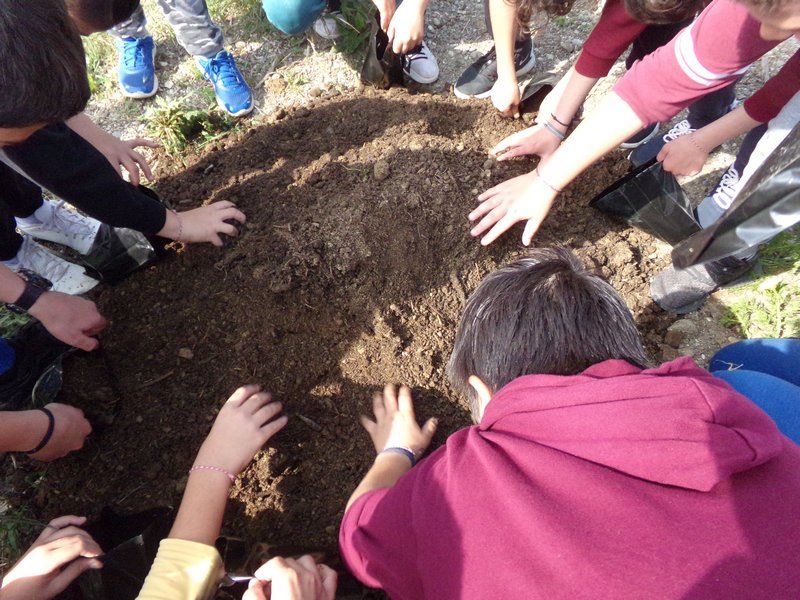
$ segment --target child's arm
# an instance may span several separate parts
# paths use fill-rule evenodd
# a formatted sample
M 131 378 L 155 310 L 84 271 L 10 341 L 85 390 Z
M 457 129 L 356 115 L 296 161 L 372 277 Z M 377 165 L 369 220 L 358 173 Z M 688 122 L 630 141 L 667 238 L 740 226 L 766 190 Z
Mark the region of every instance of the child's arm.
M 27 312 L 32 316 L 41 321 L 50 334 L 63 342 L 86 351 L 97 349 L 99 342 L 93 336 L 103 330 L 107 323 L 93 302 L 83 298 L 50 291 L 42 293 Z M 3 265 L 0 265 L 0 302 L 15 303 L 23 293 L 26 284 L 21 277 Z
M 398 396 L 393 385 L 387 385 L 382 394 L 376 394 L 373 400 L 374 421 L 362 415 L 361 422 L 371 438 L 378 454 L 371 468 L 352 494 L 347 503 L 345 511 L 361 496 L 376 489 L 391 487 L 413 466 L 409 458 L 398 452 L 382 452 L 387 448 L 411 449 L 416 458 L 422 456 L 429 445 L 437 427 L 437 419 L 429 419 L 420 429 L 415 418 L 412 399 L 409 388 L 401 386 Z
M 676 175 L 695 175 L 702 169 L 711 151 L 723 143 L 749 131 L 761 123 L 747 114 L 743 104 L 734 110 L 706 126 L 690 134 L 681 136 L 667 143 L 658 154 L 657 159 L 663 162 L 664 169 Z
M 520 95 L 514 62 L 515 39 L 517 34 L 516 9 L 514 4 L 505 0 L 489 0 L 489 14 L 497 60 L 497 69 L 498 77 L 492 89 L 492 102 L 497 110 L 507 117 L 519 118 L 519 111 Z
M 261 392 L 259 386 L 249 385 L 237 389 L 222 408 L 209 434 L 200 449 L 190 472 L 183 498 L 175 521 L 167 539 L 162 540 L 157 557 L 138 596 L 139 600 L 167 598 L 194 598 L 207 597 L 208 592 L 215 589 L 221 566 L 220 557 L 212 545 L 219 534 L 226 503 L 235 478 L 269 439 L 287 424 L 287 416 L 277 417 L 282 408 L 281 404 L 273 401 L 268 393 Z
M 423 42 L 424 34 L 424 16 L 429 0 L 405 0 L 396 9 L 386 32 L 393 51 L 397 54 L 407 53 Z
M 47 462 L 63 457 L 70 452 L 81 448 L 93 428 L 85 418 L 82 411 L 74 407 L 58 403 L 50 403 L 44 407 L 53 416 L 53 429 L 47 440 L 50 419 L 43 410 L 33 410 L 0 412 L 0 452 L 27 452 L 38 447 L 45 442 L 41 450 L 29 456 L 35 460 Z
M 544 164 L 548 158 L 560 145 L 561 139 L 553 130 L 565 134 L 574 116 L 597 80 L 578 74 L 573 67 L 559 82 L 542 103 L 536 125 L 507 137 L 494 147 L 491 152 L 498 156 L 499 162 L 519 156 L 531 154 L 540 156 L 540 164 Z
M 98 126 L 83 112 L 65 122 L 70 128 L 92 144 L 95 148 L 99 150 L 117 171 L 122 175 L 121 167 L 125 168 L 133 185 L 139 185 L 140 181 L 139 173 L 140 169 L 146 178 L 152 182 L 153 174 L 146 160 L 140 153 L 136 152 L 135 148 L 143 146 L 154 148 L 160 145 L 152 140 L 138 138 L 124 141 L 106 132 Z

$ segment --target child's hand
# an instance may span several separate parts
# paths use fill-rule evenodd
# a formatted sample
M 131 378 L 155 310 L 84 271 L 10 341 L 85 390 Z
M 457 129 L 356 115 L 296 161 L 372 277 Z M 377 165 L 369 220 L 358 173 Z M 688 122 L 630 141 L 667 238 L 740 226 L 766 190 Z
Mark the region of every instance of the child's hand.
M 387 33 L 396 9 L 396 0 L 372 0 L 379 12 L 380 20 L 380 26 L 382 31 Z
M 259 568 L 255 573 L 256 579 L 250 581 L 249 588 L 241 600 L 334 600 L 337 581 L 337 573 L 324 564 L 316 564 L 312 556 L 306 555 L 297 559 L 277 557 L 273 558 Z
M 218 467 L 234 474 L 239 474 L 269 439 L 287 424 L 287 416 L 276 417 L 283 407 L 279 402 L 273 402 L 270 393 L 261 392 L 258 385 L 247 385 L 236 390 L 221 409 L 210 432 L 199 451 L 194 464 Z
M 693 133 L 679 137 L 665 144 L 657 156 L 657 160 L 662 161 L 664 170 L 677 175 L 695 175 L 701 171 L 710 153 L 704 149 Z
M 468 215 L 469 221 L 481 220 L 471 231 L 471 235 L 478 236 L 489 230 L 481 240 L 481 244 L 485 246 L 490 244 L 519 221 L 527 220 L 522 239 L 523 245 L 528 246 L 539 227 L 547 215 L 554 201 L 556 193 L 542 182 L 534 171 L 530 173 L 510 179 L 486 191 L 477 198 L 481 204 Z
M 62 457 L 73 451 L 81 448 L 92 429 L 90 424 L 80 409 L 68 405 L 57 403 L 50 403 L 45 406 L 53 415 L 55 423 L 51 438 L 42 450 L 34 454 L 29 455 L 32 459 L 44 462 L 48 462 Z M 37 411 L 43 420 L 48 418 L 44 413 Z
M 92 351 L 99 346 L 98 340 L 93 337 L 105 328 L 107 321 L 99 312 L 95 304 L 87 299 L 56 292 L 48 291 L 40 296 L 27 313 L 41 321 L 50 334 L 63 342 L 87 351 Z
M 75 579 L 86 570 L 102 568 L 102 564 L 96 557 L 102 554 L 101 548 L 86 532 L 78 528 L 87 520 L 83 517 L 65 516 L 52 520 L 25 554 L 4 577 L 0 583 L 0 599 L 5 600 L 27 600 L 33 598 L 40 600 L 47 600 L 59 594 Z
M 411 448 L 417 456 L 422 455 L 429 445 L 437 427 L 437 419 L 431 418 L 420 429 L 415 417 L 410 389 L 406 386 L 401 386 L 398 397 L 394 385 L 386 385 L 382 395 L 376 393 L 373 398 L 373 410 L 375 417 L 374 421 L 365 416 L 361 416 L 360 421 L 369 434 L 378 453 L 387 447 Z
M 163 237 L 189 243 L 202 242 L 208 242 L 221 248 L 223 242 L 219 234 L 224 234 L 234 237 L 238 235 L 238 230 L 235 225 L 225 221 L 234 220 L 240 223 L 244 223 L 246 219 L 245 215 L 232 203 L 228 201 L 220 201 L 212 204 L 176 214 L 168 211 L 165 226 L 159 233 Z
M 511 118 L 519 118 L 520 90 L 516 78 L 510 79 L 505 79 L 499 76 L 491 91 L 491 99 L 494 106 L 504 117 Z
M 396 9 L 386 32 L 394 54 L 405 54 L 421 44 L 424 36 L 424 9 L 412 0 L 406 0 Z
M 494 147 L 490 152 L 497 157 L 498 162 L 525 155 L 539 155 L 542 159 L 539 164 L 541 164 L 560 146 L 560 140 L 541 125 L 538 124 L 508 136 Z

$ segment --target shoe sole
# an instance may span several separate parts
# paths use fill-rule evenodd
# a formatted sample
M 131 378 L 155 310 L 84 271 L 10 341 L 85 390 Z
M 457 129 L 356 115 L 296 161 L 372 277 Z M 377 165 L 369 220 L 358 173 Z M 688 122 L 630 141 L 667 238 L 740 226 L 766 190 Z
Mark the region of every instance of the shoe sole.
M 252 103 L 248 108 L 235 112 L 231 112 L 225 107 L 223 103 L 217 100 L 217 106 L 223 111 L 230 116 L 235 118 L 247 115 L 253 111 L 256 106 Z
M 412 80 L 417 83 L 424 84 L 429 84 L 434 82 L 438 80 L 439 74 L 436 75 L 436 77 L 428 79 L 415 77 L 412 74 L 405 70 L 403 70 L 404 74 Z
M 469 95 L 461 92 L 454 86 L 453 90 L 456 97 L 463 100 L 474 98 L 479 99 L 486 99 L 491 97 L 491 89 L 482 93 L 474 95 Z M 531 54 L 531 60 L 515 72 L 519 83 L 519 78 L 529 73 L 535 67 L 536 63 L 535 55 Z

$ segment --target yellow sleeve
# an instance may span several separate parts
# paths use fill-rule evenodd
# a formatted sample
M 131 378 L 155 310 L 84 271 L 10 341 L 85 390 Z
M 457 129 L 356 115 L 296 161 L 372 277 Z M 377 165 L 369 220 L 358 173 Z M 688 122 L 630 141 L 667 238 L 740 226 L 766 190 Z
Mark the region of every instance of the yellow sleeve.
M 137 600 L 207 600 L 213 596 L 223 572 L 222 561 L 216 549 L 212 546 L 184 540 L 167 538 L 161 541 L 155 561 L 148 574 Z

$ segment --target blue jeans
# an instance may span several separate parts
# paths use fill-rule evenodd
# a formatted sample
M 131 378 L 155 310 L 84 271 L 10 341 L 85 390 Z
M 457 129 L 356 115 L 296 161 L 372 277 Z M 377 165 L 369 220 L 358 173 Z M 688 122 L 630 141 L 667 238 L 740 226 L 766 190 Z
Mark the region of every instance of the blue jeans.
M 800 444 L 800 339 L 752 339 L 738 342 L 721 349 L 710 361 L 709 368 L 713 375 L 724 380 L 740 393 L 750 399 L 769 415 L 775 421 L 782 433 L 794 441 Z
M 309 27 L 319 16 L 327 5 L 327 0 L 262 0 L 262 5 L 268 19 L 277 29 L 289 35 L 297 35 Z

